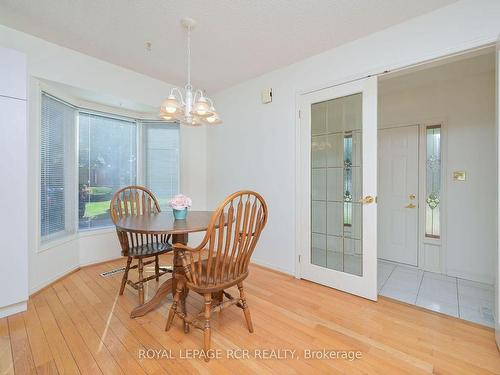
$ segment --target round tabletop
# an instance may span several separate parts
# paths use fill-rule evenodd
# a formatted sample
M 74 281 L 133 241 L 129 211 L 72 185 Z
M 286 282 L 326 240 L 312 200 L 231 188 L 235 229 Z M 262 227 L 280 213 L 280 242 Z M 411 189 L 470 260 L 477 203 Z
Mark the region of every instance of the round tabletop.
M 116 224 L 117 229 L 125 231 L 149 234 L 156 234 L 160 233 L 167 234 L 181 234 L 205 231 L 207 228 L 213 213 L 213 211 L 189 211 L 185 220 L 175 220 L 172 212 L 168 211 L 155 214 L 131 216 L 121 217 Z

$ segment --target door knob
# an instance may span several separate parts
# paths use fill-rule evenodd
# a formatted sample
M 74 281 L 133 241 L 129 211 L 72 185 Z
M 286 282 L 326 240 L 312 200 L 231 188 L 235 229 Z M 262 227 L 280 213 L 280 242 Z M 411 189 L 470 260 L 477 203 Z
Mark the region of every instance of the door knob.
M 416 195 L 414 194 L 410 194 L 409 197 L 410 200 L 414 200 L 416 197 Z
M 411 208 L 409 209 L 415 208 L 417 208 L 415 207 L 417 206 L 412 203 L 411 203 L 406 206 L 404 207 L 407 208 Z
M 359 200 L 358 202 L 364 204 L 370 204 L 375 202 L 377 200 L 374 197 L 370 196 L 366 196 L 366 197 Z

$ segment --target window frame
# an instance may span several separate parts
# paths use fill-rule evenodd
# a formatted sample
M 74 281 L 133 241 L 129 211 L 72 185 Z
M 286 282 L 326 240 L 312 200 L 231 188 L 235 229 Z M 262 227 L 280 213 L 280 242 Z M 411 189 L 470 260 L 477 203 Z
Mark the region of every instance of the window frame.
M 33 222 L 36 233 L 35 243 L 37 253 L 56 247 L 80 237 L 86 237 L 95 233 L 113 232 L 113 225 L 95 228 L 79 229 L 78 207 L 79 165 L 79 113 L 84 113 L 134 122 L 136 127 L 136 181 L 137 185 L 143 185 L 146 180 L 146 171 L 143 167 L 145 154 L 144 136 L 145 128 L 142 123 L 159 123 L 167 125 L 179 126 L 177 122 L 171 122 L 143 117 L 139 114 L 127 115 L 116 113 L 121 110 L 106 106 L 105 110 L 92 108 L 88 105 L 79 105 L 77 100 L 59 92 L 53 92 L 52 88 L 45 86 L 41 81 L 37 82 L 36 99 L 32 109 L 36 111 L 34 118 L 35 129 L 31 132 L 30 137 L 34 137 L 33 142 L 36 148 L 33 152 L 36 161 L 35 186 L 35 218 Z M 65 178 L 67 182 L 68 190 L 65 195 L 66 224 L 71 230 L 59 231 L 58 235 L 42 236 L 41 231 L 41 141 L 42 100 L 43 94 L 75 109 L 75 127 L 72 139 L 73 145 L 69 147 L 72 159 L 70 163 L 73 167 L 65 170 Z M 178 191 L 181 187 L 182 144 L 180 128 L 179 127 Z

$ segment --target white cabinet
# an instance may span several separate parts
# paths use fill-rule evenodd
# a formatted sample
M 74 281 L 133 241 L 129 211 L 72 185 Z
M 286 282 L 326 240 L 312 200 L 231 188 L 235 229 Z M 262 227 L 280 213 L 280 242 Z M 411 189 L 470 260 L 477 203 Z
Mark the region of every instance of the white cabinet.
M 27 86 L 26 73 L 27 69 L 26 64 L 26 58 L 24 54 L 18 51 L 13 50 L 0 47 L 0 96 L 11 97 L 21 99 L 26 99 L 27 95 Z
M 0 283 L 3 287 L 0 296 L 0 317 L 12 314 L 25 309 L 25 303 L 28 298 L 27 203 L 27 134 L 26 74 L 24 56 L 16 52 L 0 48 L 0 149 L 2 153 L 0 157 L 0 175 L 2 179 L 0 186 L 0 205 L 1 209 L 0 220 Z M 5 60 L 9 60 L 12 65 L 11 69 Z

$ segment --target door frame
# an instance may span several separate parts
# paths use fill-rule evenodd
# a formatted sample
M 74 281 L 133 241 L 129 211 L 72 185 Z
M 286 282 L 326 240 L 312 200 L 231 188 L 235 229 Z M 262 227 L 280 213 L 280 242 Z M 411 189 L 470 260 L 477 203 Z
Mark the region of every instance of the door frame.
M 386 65 L 375 65 L 367 70 L 341 76 L 332 80 L 316 79 L 314 77 L 300 81 L 295 91 L 294 125 L 295 131 L 294 137 L 295 145 L 295 156 L 294 206 L 293 211 L 295 222 L 294 249 L 294 270 L 293 274 L 297 280 L 301 278 L 300 264 L 301 246 L 300 236 L 301 226 L 301 221 L 299 208 L 301 204 L 301 192 L 300 185 L 301 181 L 300 166 L 300 154 L 301 150 L 300 139 L 300 113 L 301 95 L 351 82 L 370 77 L 375 76 L 380 78 L 387 74 L 395 73 L 417 68 L 425 64 L 436 62 L 489 48 L 499 45 L 500 35 L 495 38 L 491 37 L 475 41 L 468 46 L 464 45 L 457 51 L 451 52 L 447 49 L 436 51 L 430 55 L 424 56 L 407 61 Z M 497 253 L 499 259 L 497 273 L 497 279 L 500 275 L 500 229 L 498 239 L 499 245 Z M 499 289 L 499 312 L 500 310 L 500 287 Z M 500 190 L 497 199 L 500 205 Z M 500 119 L 497 123 L 497 128 L 500 128 Z M 500 185 L 500 167 L 499 169 L 499 183 Z M 500 346 L 500 332 L 499 334 L 499 348 Z M 499 209 L 499 222 L 500 220 L 500 207 Z M 497 107 L 500 105 L 497 100 Z M 442 120 L 441 124 L 446 124 Z
M 425 161 L 426 147 L 426 135 L 425 131 L 428 126 L 441 125 L 441 189 L 440 206 L 443 212 L 446 212 L 447 204 L 447 190 L 446 186 L 447 166 L 447 120 L 442 118 L 423 118 L 409 123 L 397 124 L 385 124 L 377 129 L 382 130 L 414 126 L 418 126 L 418 213 L 417 246 L 417 268 L 427 271 L 447 274 L 446 260 L 447 254 L 447 248 L 446 244 L 447 234 L 447 221 L 445 215 L 441 215 L 440 239 L 425 238 L 425 201 L 426 179 L 426 165 Z M 424 250 L 426 244 L 433 246 L 441 246 L 439 270 L 432 270 L 425 267 L 423 262 L 425 257 Z
M 296 269 L 296 277 L 300 278 L 304 275 L 301 269 L 305 264 L 305 260 L 309 258 L 311 241 L 311 222 L 310 218 L 311 208 L 310 196 L 311 192 L 310 181 L 311 173 L 310 158 L 304 157 L 306 151 L 310 151 L 310 121 L 307 134 L 301 125 L 300 111 L 310 111 L 310 105 L 305 109 L 301 109 L 304 96 L 317 93 L 319 97 L 312 99 L 320 102 L 339 97 L 348 96 L 356 93 L 363 92 L 363 130 L 362 134 L 363 176 L 363 197 L 370 195 L 376 198 L 377 184 L 377 127 L 378 115 L 377 95 L 378 83 L 377 76 L 372 76 L 317 90 L 301 94 L 298 101 L 298 114 L 296 168 L 296 223 L 297 227 L 296 238 L 296 252 L 297 256 Z M 362 206 L 363 211 L 362 228 L 363 252 L 362 256 L 363 274 L 359 276 L 331 269 L 318 273 L 316 282 L 374 300 L 378 298 L 377 287 L 377 206 L 376 201 L 371 204 Z M 307 225 L 303 221 L 303 217 L 307 217 Z M 308 267 L 320 267 L 308 263 Z M 366 251 L 367 244 L 372 251 Z M 364 228 L 373 228 L 368 231 Z M 304 259 L 302 264 L 300 258 Z M 332 274 L 337 276 L 331 278 Z M 308 199 L 304 199 L 307 194 Z

